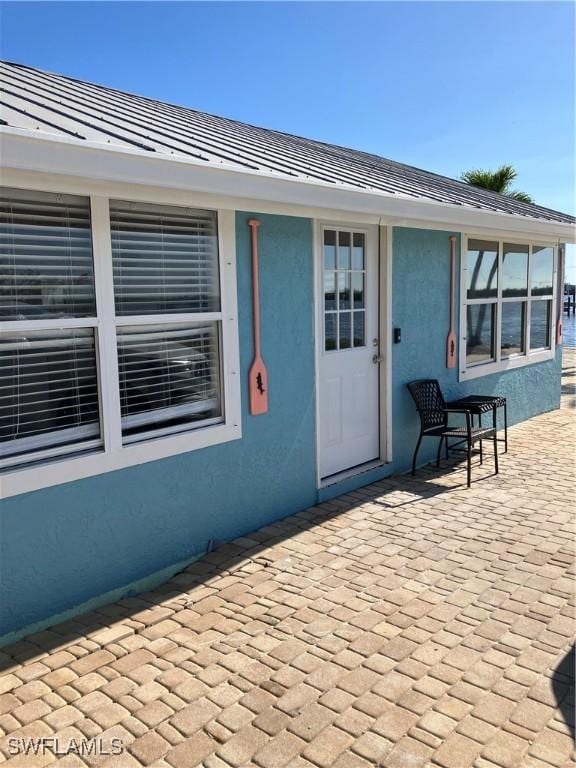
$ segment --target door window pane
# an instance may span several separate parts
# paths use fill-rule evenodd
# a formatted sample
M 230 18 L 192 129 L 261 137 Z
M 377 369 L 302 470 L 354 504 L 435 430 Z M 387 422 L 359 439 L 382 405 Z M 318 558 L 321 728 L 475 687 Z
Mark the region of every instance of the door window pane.
M 550 348 L 551 324 L 552 301 L 532 301 L 531 306 L 530 331 L 530 349 Z
M 98 392 L 94 330 L 82 329 L 22 331 L 0 337 L 0 365 L 1 369 L 0 394 L 0 456 L 7 457 L 25 453 L 33 455 L 34 451 L 79 443 L 100 436 Z
M 339 312 L 339 349 L 347 349 L 351 347 L 351 322 L 352 312 Z
M 502 295 L 504 297 L 527 296 L 528 269 L 528 246 L 504 243 L 503 254 Z
M 553 261 L 554 255 L 553 248 L 548 246 L 533 246 L 532 251 L 531 278 L 531 295 L 552 295 L 553 289 Z
M 364 233 L 354 233 L 353 236 L 352 270 L 364 270 Z
M 338 251 L 338 265 L 340 269 L 350 269 L 351 263 L 351 236 L 349 232 L 338 232 L 338 239 L 339 244 Z
M 352 284 L 354 308 L 364 308 L 364 273 L 360 272 L 361 273 L 352 273 Z
M 325 272 L 324 277 L 325 310 L 332 310 L 336 309 L 336 272 Z
M 511 302 L 502 304 L 501 310 L 502 314 L 501 331 L 501 357 L 508 357 L 512 355 L 525 353 L 526 349 L 525 342 L 525 322 L 526 302 Z
M 498 242 L 474 240 L 469 240 L 468 244 L 467 265 L 467 295 L 469 299 L 497 297 L 498 264 Z
M 468 366 L 489 361 L 495 360 L 495 343 L 494 339 L 495 329 L 495 318 L 496 304 L 476 304 L 467 306 L 467 325 L 466 358 Z
M 337 315 L 335 312 L 325 313 L 325 351 L 337 350 Z
M 331 230 L 324 230 L 324 268 L 328 270 L 334 270 L 336 267 L 336 232 Z
M 96 316 L 89 198 L 38 192 L 4 189 L 0 195 L 0 319 L 7 321 Z
M 348 272 L 338 272 L 339 296 L 339 310 L 347 310 L 351 308 L 351 274 Z
M 175 429 L 188 426 L 193 422 L 221 416 L 221 407 L 219 373 L 219 345 L 218 322 L 168 326 L 164 325 L 124 326 L 118 328 L 117 335 L 123 437 L 138 435 L 153 429 Z
M 357 311 L 353 313 L 354 333 L 353 332 L 354 340 L 354 347 L 360 347 L 365 346 L 365 313 Z

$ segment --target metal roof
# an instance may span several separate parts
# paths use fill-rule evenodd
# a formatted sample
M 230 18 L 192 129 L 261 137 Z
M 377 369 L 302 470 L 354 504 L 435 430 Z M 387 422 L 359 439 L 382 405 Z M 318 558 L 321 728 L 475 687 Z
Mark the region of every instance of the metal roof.
M 268 172 L 281 179 L 318 181 L 346 188 L 393 194 L 401 198 L 435 202 L 466 207 L 482 211 L 510 214 L 533 220 L 572 224 L 576 219 L 566 214 L 470 186 L 465 183 L 368 153 L 251 125 L 109 88 L 15 63 L 0 62 L 0 123 L 11 127 L 84 141 L 101 142 L 109 146 L 190 159 L 211 166 Z

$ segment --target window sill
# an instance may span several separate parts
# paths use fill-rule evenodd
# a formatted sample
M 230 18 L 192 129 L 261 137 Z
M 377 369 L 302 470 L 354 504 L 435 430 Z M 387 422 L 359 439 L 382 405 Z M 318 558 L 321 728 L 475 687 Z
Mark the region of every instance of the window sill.
M 239 439 L 242 437 L 241 426 L 223 423 L 164 437 L 124 446 L 118 452 L 107 452 L 103 451 L 79 457 L 69 456 L 48 461 L 40 465 L 24 467 L 0 475 L 1 497 L 5 498 L 122 469 Z
M 512 357 L 503 361 L 480 364 L 466 369 L 460 372 L 459 381 L 467 381 L 497 373 L 503 373 L 507 371 L 554 359 L 555 354 L 553 349 L 546 349 L 533 352 L 527 355 L 523 356 Z

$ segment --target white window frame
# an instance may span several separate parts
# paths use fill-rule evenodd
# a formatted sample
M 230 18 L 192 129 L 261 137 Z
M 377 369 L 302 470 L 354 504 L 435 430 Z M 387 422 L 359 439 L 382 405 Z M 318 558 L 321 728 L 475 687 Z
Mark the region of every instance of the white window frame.
M 221 312 L 186 314 L 186 322 L 220 321 L 220 347 L 223 418 L 216 423 L 199 424 L 175 434 L 150 436 L 140 442 L 122 444 L 122 437 L 116 332 L 117 322 L 115 309 L 110 221 L 110 201 L 119 198 L 115 193 L 88 195 L 90 202 L 97 314 L 96 320 L 63 319 L 2 323 L 2 331 L 8 331 L 25 326 L 28 330 L 88 326 L 94 327 L 99 384 L 101 433 L 103 445 L 90 454 L 75 455 L 68 446 L 68 455 L 61 456 L 52 454 L 41 463 L 24 464 L 14 469 L 8 468 L 0 475 L 0 497 L 4 498 L 200 449 L 241 438 L 241 406 L 236 267 L 235 210 L 217 209 Z M 174 314 L 119 319 L 118 325 L 130 322 L 165 323 L 182 322 L 182 316 Z M 141 195 L 124 197 L 151 204 L 166 203 L 160 190 L 157 196 L 152 192 L 143 199 Z M 50 187 L 30 185 L 29 189 L 60 192 L 59 184 Z M 183 200 L 171 204 L 190 207 L 184 193 Z
M 517 236 L 501 237 L 470 233 L 462 235 L 460 261 L 460 310 L 459 381 L 465 381 L 554 359 L 555 355 L 555 325 L 557 293 L 558 244 L 550 240 L 525 239 Z M 498 244 L 498 272 L 497 295 L 494 299 L 481 298 L 468 300 L 467 295 L 467 265 L 468 241 L 474 239 L 491 241 Z M 468 365 L 466 360 L 467 322 L 467 305 L 494 304 L 496 308 L 495 351 L 495 360 Z M 526 297 L 502 297 L 502 279 L 503 243 L 528 246 L 528 287 Z M 527 349 L 525 353 L 514 354 L 504 359 L 501 355 L 501 323 L 502 307 L 504 303 L 512 303 L 521 301 L 527 302 L 524 331 Z M 553 261 L 552 296 L 531 296 L 531 283 L 532 251 L 535 246 L 544 246 L 553 248 Z M 531 350 L 529 346 L 530 338 L 531 303 L 539 300 L 552 302 L 550 325 L 550 347 Z

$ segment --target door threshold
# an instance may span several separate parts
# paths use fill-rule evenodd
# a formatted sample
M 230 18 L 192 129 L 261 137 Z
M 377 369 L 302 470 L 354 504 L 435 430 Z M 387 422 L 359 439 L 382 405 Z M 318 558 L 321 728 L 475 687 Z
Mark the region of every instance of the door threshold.
M 368 472 L 386 465 L 386 463 L 381 459 L 376 459 L 339 472 L 321 479 L 319 488 L 324 488 L 341 482 L 352 477 Z

